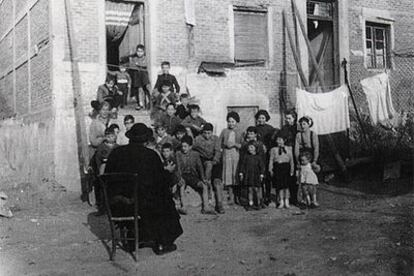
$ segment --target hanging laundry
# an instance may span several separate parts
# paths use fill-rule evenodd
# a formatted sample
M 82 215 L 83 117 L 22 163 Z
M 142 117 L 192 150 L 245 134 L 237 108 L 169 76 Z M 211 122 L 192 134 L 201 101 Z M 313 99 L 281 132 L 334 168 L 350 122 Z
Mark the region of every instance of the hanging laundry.
M 350 126 L 348 99 L 349 91 L 346 85 L 344 85 L 332 91 L 323 93 L 311 93 L 296 87 L 296 107 L 298 114 L 298 118 L 305 116 L 309 116 L 312 118 L 314 123 L 313 127 L 313 131 L 320 135 L 333 133 L 347 130 Z
M 391 92 L 388 74 L 382 73 L 371 77 L 363 79 L 360 83 L 367 98 L 368 105 L 370 114 L 373 124 L 391 119 L 394 117 L 395 111 L 392 102 Z
M 185 0 L 184 3 L 185 12 L 185 16 L 186 24 L 193 26 L 197 25 L 196 24 L 195 7 L 195 0 Z

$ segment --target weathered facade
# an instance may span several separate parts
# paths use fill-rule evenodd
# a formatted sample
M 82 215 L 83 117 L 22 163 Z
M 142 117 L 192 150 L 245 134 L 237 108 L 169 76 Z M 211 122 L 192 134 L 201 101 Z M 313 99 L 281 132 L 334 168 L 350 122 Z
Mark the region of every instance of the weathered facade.
M 80 190 L 81 173 L 78 149 L 82 141 L 80 133 L 86 131 L 75 112 L 74 103 L 81 104 L 86 114 L 89 109 L 89 103 L 95 96 L 96 88 L 105 79 L 107 58 L 105 0 L 0 0 L 0 93 L 1 109 L 0 146 L 5 158 L 5 168 L 0 174 L 15 174 L 25 181 L 38 183 L 45 179 L 54 179 L 71 190 Z M 172 65 L 172 73 L 176 75 L 181 86 L 200 100 L 203 116 L 214 124 L 218 132 L 224 125 L 225 114 L 229 108 L 238 109 L 247 118 L 258 108 L 268 109 L 272 117 L 271 123 L 277 126 L 281 125 L 281 113 L 284 107 L 294 105 L 294 88 L 300 83 L 281 12 L 286 11 L 288 24 L 296 38 L 300 55 L 300 63 L 306 75 L 310 74 L 308 52 L 300 31 L 295 31 L 290 1 L 274 0 L 211 0 L 195 1 L 173 0 L 144 0 L 140 1 L 112 1 L 117 2 L 135 2 L 143 4 L 143 39 L 147 49 L 151 81 L 155 81 L 161 61 L 168 60 Z M 410 0 L 398 1 L 383 0 L 379 1 L 337 0 L 331 9 L 332 31 L 332 62 L 335 66 L 336 75 L 331 82 L 336 85 L 343 83 L 344 79 L 340 63 L 345 57 L 350 63 L 351 78 L 362 78 L 352 73 L 362 71 L 367 75 L 383 70 L 380 66 L 372 68 L 367 64 L 366 31 L 367 22 L 386 29 L 388 55 L 394 49 L 407 49 L 414 38 L 414 8 Z M 197 72 L 201 62 L 232 63 L 236 60 L 236 67 L 225 69 L 225 74 L 213 76 Z M 327 2 L 297 0 L 299 14 L 306 24 L 309 13 L 324 21 L 322 12 L 309 11 L 310 2 Z M 77 62 L 80 74 L 81 97 L 75 93 L 72 84 L 73 72 L 72 59 Z M 185 22 L 190 8 L 185 4 L 194 4 L 195 25 L 191 27 Z M 392 75 L 398 78 L 399 73 L 390 55 L 387 65 Z M 394 101 L 406 101 L 411 94 L 402 96 L 396 93 Z M 244 62 L 243 55 L 247 60 L 247 66 L 237 66 Z M 255 38 L 250 42 L 246 35 L 250 35 Z M 259 23 L 264 28 L 254 29 Z

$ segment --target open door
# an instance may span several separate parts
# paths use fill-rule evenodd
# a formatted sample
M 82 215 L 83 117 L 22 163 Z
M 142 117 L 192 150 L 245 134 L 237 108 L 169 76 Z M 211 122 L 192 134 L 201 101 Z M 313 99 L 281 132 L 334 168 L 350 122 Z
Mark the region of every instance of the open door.
M 106 34 L 107 56 L 107 64 L 109 70 L 117 70 L 121 57 L 125 57 L 135 52 L 135 49 L 138 44 L 144 44 L 144 36 L 145 38 L 144 29 L 144 4 L 130 1 L 125 1 L 105 0 L 106 26 Z
M 334 87 L 338 84 L 339 80 L 338 60 L 336 55 L 337 51 L 336 40 L 337 38 L 336 33 L 336 6 L 334 0 L 307 0 L 307 21 L 308 37 L 314 53 L 316 54 L 316 58 L 324 80 L 325 85 L 328 89 Z M 311 63 L 309 67 L 310 68 L 309 83 L 311 87 L 315 87 L 319 86 L 316 72 Z

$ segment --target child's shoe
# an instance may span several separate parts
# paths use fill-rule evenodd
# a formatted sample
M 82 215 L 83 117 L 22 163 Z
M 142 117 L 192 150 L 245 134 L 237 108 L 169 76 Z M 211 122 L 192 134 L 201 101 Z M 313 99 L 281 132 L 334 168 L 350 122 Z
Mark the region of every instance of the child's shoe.
M 310 206 L 312 207 L 310 208 L 318 208 L 320 206 L 318 202 L 314 201 L 316 202 L 312 202 Z
M 277 208 L 279 209 L 283 209 L 284 207 L 284 201 L 282 200 L 280 200 L 279 205 Z
M 187 215 L 187 211 L 183 208 L 179 207 L 181 208 L 177 208 L 178 213 L 182 215 Z
M 205 209 L 201 210 L 201 213 L 207 215 L 215 215 L 217 214 L 214 210 L 210 209 Z
M 285 208 L 290 208 L 289 199 L 285 199 Z

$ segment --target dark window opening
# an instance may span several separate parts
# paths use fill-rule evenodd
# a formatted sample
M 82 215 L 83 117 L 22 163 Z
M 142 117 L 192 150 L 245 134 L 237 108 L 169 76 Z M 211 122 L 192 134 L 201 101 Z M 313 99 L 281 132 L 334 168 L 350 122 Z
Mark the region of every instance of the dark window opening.
M 365 44 L 366 56 L 365 56 L 367 68 L 376 69 L 383 69 L 391 67 L 390 56 L 390 52 L 389 35 L 390 26 L 389 25 L 366 22 L 366 27 L 365 34 L 366 32 L 365 40 Z
M 144 44 L 144 4 L 130 1 L 117 1 L 105 0 L 106 43 L 107 49 L 107 64 L 109 71 L 117 70 L 121 59 L 127 57 L 135 52 L 136 46 L 139 44 Z
M 243 7 L 234 7 L 234 46 L 235 62 L 237 67 L 248 66 L 264 66 L 268 57 L 267 10 Z

